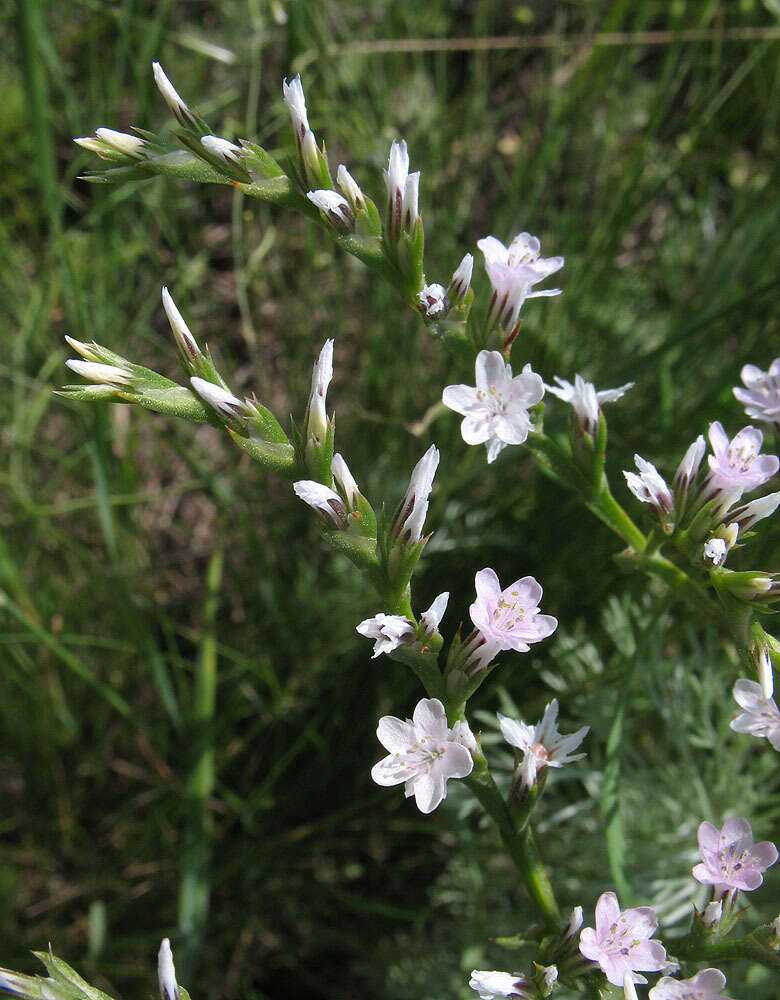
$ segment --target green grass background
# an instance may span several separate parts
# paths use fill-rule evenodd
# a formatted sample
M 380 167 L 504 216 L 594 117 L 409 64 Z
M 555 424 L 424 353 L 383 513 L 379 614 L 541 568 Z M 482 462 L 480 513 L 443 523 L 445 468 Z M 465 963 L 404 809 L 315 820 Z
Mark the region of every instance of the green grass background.
M 668 596 L 616 570 L 613 538 L 513 448 L 487 469 L 482 450 L 465 448 L 451 412 L 419 424 L 447 383 L 471 380 L 391 293 L 304 221 L 230 190 L 161 180 L 113 188 L 77 180 L 95 161 L 70 141 L 101 126 L 167 128 L 171 120 L 153 85 L 150 62 L 159 57 L 179 92 L 229 139 L 249 135 L 279 154 L 292 149 L 280 79 L 301 71 L 315 133 L 378 201 L 389 142 L 405 136 L 421 182 L 429 280 L 445 280 L 482 235 L 539 234 L 545 255 L 565 254 L 561 298 L 528 303 L 513 359 L 551 377 L 581 372 L 604 388 L 634 379 L 638 386 L 610 411 L 610 465 L 620 501 L 629 502 L 620 473 L 636 450 L 668 471 L 713 418 L 733 432 L 748 422 L 730 392 L 747 360 L 765 367 L 779 354 L 777 161 L 780 78 L 777 5 L 769 0 L 344 3 L 337 2 L 0 1 L 0 345 L 0 835 L 0 963 L 26 971 L 46 943 L 115 996 L 150 995 L 159 937 L 172 936 L 182 982 L 199 998 L 465 997 L 471 967 L 525 969 L 528 956 L 501 951 L 487 939 L 523 930 L 532 914 L 497 841 L 458 788 L 432 818 L 369 781 L 379 714 L 408 714 L 420 694 L 400 665 L 370 655 L 354 624 L 379 609 L 351 566 L 322 547 L 307 509 L 215 432 L 121 407 L 75 405 L 51 394 L 66 378 L 63 334 L 97 342 L 175 378 L 176 360 L 159 297 L 166 283 L 199 340 L 207 342 L 236 390 L 253 391 L 280 416 L 303 413 L 312 363 L 325 337 L 336 337 L 336 373 L 328 400 L 337 415 L 337 443 L 369 498 L 397 503 L 412 465 L 433 440 L 443 453 L 428 525 L 436 530 L 415 581 L 419 609 L 449 589 L 448 634 L 467 616 L 475 571 L 492 564 L 506 581 L 530 572 L 545 586 L 544 609 L 560 617 L 559 636 L 523 658 L 509 656 L 474 704 L 491 758 L 511 766 L 490 725 L 496 708 L 535 720 L 553 693 L 561 699 L 564 731 L 589 723 L 588 761 L 551 781 L 538 821 L 560 902 L 591 910 L 600 891 L 618 887 L 626 904 L 661 903 L 670 952 L 696 892 L 690 876 L 698 821 L 745 814 L 760 838 L 778 835 L 777 757 L 761 743 L 730 733 L 731 687 L 741 668 L 729 646 Z M 734 995 L 770 998 L 777 988 L 761 970 L 727 969 Z M 780 908 L 780 872 L 771 871 L 746 920 L 771 919 Z M 741 565 L 778 568 L 778 530 L 768 525 Z M 469 39 L 460 50 L 402 51 L 404 39 Z M 638 38 L 636 33 L 698 29 L 700 40 Z M 485 308 L 488 282 L 476 263 L 477 308 Z M 547 427 L 564 430 L 563 407 L 551 410 Z M 733 38 L 745 26 L 765 29 L 761 37 Z M 622 33 L 611 45 L 593 42 L 597 33 Z M 485 43 L 520 36 L 518 46 Z

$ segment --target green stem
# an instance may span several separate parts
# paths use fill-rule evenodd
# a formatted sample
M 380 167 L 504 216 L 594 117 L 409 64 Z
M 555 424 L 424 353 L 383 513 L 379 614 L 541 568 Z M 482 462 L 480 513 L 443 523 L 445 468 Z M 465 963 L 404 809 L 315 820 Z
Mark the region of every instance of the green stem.
M 604 477 L 600 488 L 594 497 L 585 500 L 585 504 L 589 510 L 616 533 L 635 551 L 640 552 L 644 550 L 646 543 L 646 538 L 613 496 L 609 488 L 606 478 Z
M 211 823 L 208 804 L 214 789 L 214 721 L 217 686 L 217 644 L 215 627 L 222 570 L 222 551 L 219 544 L 213 552 L 207 573 L 207 592 L 204 607 L 204 625 L 199 657 L 196 665 L 192 738 L 194 754 L 187 785 L 187 804 L 188 810 L 179 901 L 179 927 L 183 938 L 177 961 L 182 963 L 182 978 L 192 979 L 205 931 L 210 898 Z
M 752 960 L 776 972 L 780 972 L 780 953 L 774 950 L 763 938 L 768 937 L 766 928 L 759 928 L 746 937 L 738 939 L 719 941 L 706 940 L 682 941 L 675 945 L 675 956 L 690 962 L 718 962 L 740 959 Z
M 487 762 L 480 752 L 474 755 L 475 766 L 472 774 L 464 780 L 467 786 L 496 824 L 502 841 L 521 877 L 529 894 L 550 932 L 559 932 L 564 926 L 549 878 L 537 850 L 530 823 L 526 823 L 522 831 L 517 830 L 509 810 L 488 768 Z

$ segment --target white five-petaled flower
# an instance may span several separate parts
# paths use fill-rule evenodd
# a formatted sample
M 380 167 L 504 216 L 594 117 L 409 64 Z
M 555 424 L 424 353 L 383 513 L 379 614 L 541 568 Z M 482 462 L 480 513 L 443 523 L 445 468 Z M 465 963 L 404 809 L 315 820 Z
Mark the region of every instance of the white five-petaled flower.
M 614 389 L 597 391 L 592 383 L 586 381 L 579 374 L 575 374 L 574 384 L 555 376 L 558 387 L 545 384 L 545 389 L 565 402 L 571 404 L 583 430 L 593 436 L 598 429 L 600 408 L 601 404 L 618 400 L 630 389 L 635 385 L 633 381 Z
M 745 365 L 741 372 L 741 378 L 746 388 L 737 387 L 733 389 L 734 396 L 745 405 L 746 413 L 751 418 L 772 423 L 780 423 L 780 357 L 772 362 L 767 373 L 752 364 Z
M 403 720 L 393 717 L 383 717 L 378 724 L 377 737 L 390 754 L 375 765 L 371 772 L 373 780 L 380 785 L 389 786 L 404 783 L 406 797 L 414 795 L 418 808 L 425 814 L 432 812 L 446 796 L 449 778 L 463 778 L 471 773 L 473 766 L 472 756 L 466 746 L 454 737 L 448 726 L 444 705 L 437 699 L 422 699 L 416 707 L 411 720 Z
M 763 433 L 750 425 L 742 429 L 730 441 L 720 422 L 714 422 L 709 428 L 709 437 L 713 452 L 708 458 L 710 469 L 708 480 L 713 489 L 732 492 L 748 492 L 768 481 L 778 471 L 780 460 L 776 455 L 759 455 L 763 440 Z
M 409 173 L 409 158 L 406 140 L 393 142 L 390 150 L 387 170 L 383 171 L 387 193 L 387 218 L 389 235 L 391 243 L 396 243 L 402 231 L 412 234 L 419 216 L 418 205 L 420 172 Z
M 169 939 L 163 938 L 158 955 L 158 980 L 161 1000 L 179 1000 L 180 993 L 176 978 L 175 969 Z
M 674 509 L 674 500 L 671 492 L 665 481 L 654 465 L 637 454 L 633 457 L 639 474 L 627 471 L 623 472 L 629 490 L 642 502 L 651 504 L 663 519 L 671 515 Z
M 161 94 L 169 108 L 180 123 L 186 127 L 197 127 L 197 122 L 192 112 L 178 94 L 163 70 L 159 62 L 152 62 L 155 82 Z
M 415 630 L 412 622 L 404 616 L 396 615 L 389 615 L 380 612 L 374 616 L 359 623 L 356 627 L 356 631 L 363 636 L 375 641 L 372 658 L 391 652 L 412 638 Z
M 132 381 L 132 373 L 118 366 L 85 360 L 67 359 L 66 366 L 89 381 L 118 388 L 129 386 Z
M 730 1000 L 720 991 L 726 986 L 726 977 L 719 969 L 709 968 L 701 971 L 691 978 L 679 980 L 666 976 L 662 977 L 654 987 L 650 989 L 648 996 L 650 1000 Z
M 343 233 L 352 231 L 354 221 L 353 211 L 347 199 L 333 190 L 319 189 L 307 192 L 307 197 L 339 232 Z
M 395 516 L 391 534 L 393 538 L 399 538 L 403 544 L 414 544 L 420 541 L 429 505 L 429 496 L 432 489 L 434 476 L 439 463 L 439 450 L 432 444 L 416 465 L 411 475 L 409 486 Z
M 542 588 L 534 578 L 529 576 L 516 580 L 502 591 L 496 572 L 490 568 L 485 568 L 475 575 L 476 599 L 469 609 L 472 622 L 494 651 L 513 649 L 519 652 L 528 652 L 531 644 L 546 638 L 554 632 L 558 624 L 557 619 L 552 616 L 541 614 L 538 605 L 543 593 Z
M 621 911 L 617 897 L 614 892 L 604 892 L 596 903 L 596 928 L 584 928 L 580 936 L 579 949 L 585 958 L 598 963 L 610 983 L 617 986 L 623 986 L 625 973 L 630 973 L 634 982 L 646 983 L 646 978 L 637 973 L 643 971 L 657 972 L 662 969 L 666 961 L 666 951 L 661 942 L 649 940 L 657 929 L 658 921 L 654 910 L 649 907 L 639 907 Z
M 532 983 L 522 975 L 499 971 L 472 970 L 469 987 L 478 993 L 480 1000 L 502 1000 L 506 998 L 524 1000 L 536 993 Z
M 758 738 L 766 738 L 775 750 L 780 751 L 780 711 L 772 697 L 767 697 L 760 683 L 745 679 L 739 679 L 734 685 L 733 696 L 742 711 L 730 723 L 731 729 L 738 733 L 751 734 Z
M 312 480 L 302 480 L 294 483 L 293 488 L 296 495 L 321 515 L 334 527 L 340 529 L 344 529 L 347 512 L 344 501 L 340 495 L 325 485 Z
M 437 318 L 443 315 L 447 311 L 449 303 L 448 302 L 446 291 L 442 285 L 437 283 L 434 283 L 429 285 L 425 285 L 419 293 L 417 297 L 421 307 L 427 317 Z
M 488 464 L 492 462 L 506 445 L 523 444 L 533 426 L 529 413 L 530 409 L 540 402 L 544 394 L 544 385 L 540 376 L 531 370 L 530 364 L 526 365 L 521 373 L 513 377 L 511 368 L 499 351 L 479 351 L 475 364 L 476 386 L 454 385 L 445 388 L 442 397 L 445 406 L 464 416 L 461 426 L 461 434 L 467 445 L 486 444 Z
M 495 237 L 489 236 L 478 241 L 477 245 L 484 255 L 485 267 L 493 289 L 493 295 L 488 315 L 488 325 L 498 321 L 509 331 L 515 327 L 523 302 L 528 298 L 559 295 L 562 289 L 539 290 L 535 292 L 531 290 L 534 285 L 561 269 L 564 264 L 564 257 L 557 257 L 545 259 L 540 257 L 540 240 L 524 231 L 516 236 L 507 248 Z
M 542 721 L 535 726 L 530 726 L 520 721 L 498 714 L 501 731 L 506 741 L 523 752 L 524 756 L 519 768 L 519 773 L 523 786 L 530 789 L 535 783 L 538 775 L 546 766 L 559 767 L 585 757 L 585 753 L 571 754 L 580 745 L 591 727 L 586 726 L 574 733 L 566 736 L 557 731 L 558 699 L 553 699 L 546 707 Z
M 213 135 L 206 135 L 201 138 L 201 143 L 206 151 L 210 153 L 226 163 L 239 163 L 243 155 L 243 151 L 241 147 L 221 137 Z

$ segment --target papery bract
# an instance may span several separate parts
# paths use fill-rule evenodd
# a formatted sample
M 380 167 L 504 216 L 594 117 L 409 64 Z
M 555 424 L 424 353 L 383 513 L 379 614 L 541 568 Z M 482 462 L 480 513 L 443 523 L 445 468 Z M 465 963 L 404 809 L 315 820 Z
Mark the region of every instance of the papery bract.
M 615 892 L 604 892 L 596 903 L 596 928 L 585 928 L 581 931 L 579 948 L 584 957 L 598 964 L 612 985 L 622 986 L 625 972 L 631 973 L 634 981 L 644 983 L 646 978 L 636 973 L 644 971 L 656 972 L 662 969 L 666 960 L 666 951 L 661 942 L 649 940 L 657 929 L 658 921 L 654 910 L 649 907 L 634 908 L 621 911 Z
M 511 368 L 499 351 L 479 351 L 475 366 L 476 386 L 454 385 L 445 388 L 442 397 L 445 406 L 465 416 L 460 427 L 463 440 L 470 445 L 486 443 L 488 464 L 492 462 L 506 445 L 524 443 L 533 427 L 529 412 L 544 396 L 544 385 L 540 376 L 531 370 L 530 364 L 525 366 L 521 374 L 513 377 Z
M 486 567 L 475 575 L 477 598 L 469 609 L 472 622 L 490 644 L 494 645 L 497 650 L 513 649 L 520 652 L 528 652 L 531 643 L 539 642 L 553 633 L 557 627 L 557 619 L 548 615 L 541 614 L 538 605 L 543 593 L 542 588 L 534 578 L 529 576 L 519 579 L 502 590 L 496 572 Z
M 733 389 L 734 396 L 745 405 L 746 413 L 751 418 L 769 422 L 780 422 L 780 358 L 776 358 L 772 363 L 766 373 L 753 364 L 744 365 L 741 372 L 741 378 L 746 388 L 737 387 Z
M 774 700 L 766 697 L 760 683 L 745 679 L 740 679 L 734 684 L 733 695 L 742 710 L 730 723 L 731 729 L 739 733 L 750 734 L 760 738 L 767 738 L 774 749 L 780 751 L 780 712 Z
M 375 765 L 371 772 L 373 780 L 380 785 L 389 786 L 404 783 L 406 797 L 414 796 L 418 807 L 422 813 L 431 813 L 446 796 L 448 779 L 468 777 L 474 767 L 472 757 L 467 747 L 456 739 L 448 727 L 445 709 L 439 699 L 423 699 L 418 703 L 411 720 L 404 721 L 394 717 L 382 717 L 377 728 L 377 737 L 390 754 Z
M 753 891 L 763 883 L 763 872 L 777 861 L 778 851 L 772 842 L 754 843 L 751 827 L 747 820 L 740 818 L 731 818 L 726 820 L 721 831 L 707 820 L 699 825 L 698 840 L 702 862 L 692 869 L 693 877 L 703 884 L 715 885 L 717 894 L 723 894 L 730 889 Z

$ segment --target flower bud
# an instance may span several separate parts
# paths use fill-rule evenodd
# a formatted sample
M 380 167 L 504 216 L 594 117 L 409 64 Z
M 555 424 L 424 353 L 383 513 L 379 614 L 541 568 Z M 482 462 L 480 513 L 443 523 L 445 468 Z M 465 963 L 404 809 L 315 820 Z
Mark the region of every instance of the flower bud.
M 73 371 L 90 381 L 104 385 L 122 388 L 132 384 L 132 376 L 130 372 L 117 366 L 88 361 L 81 361 L 74 359 L 68 359 L 65 364 Z
M 207 152 L 221 160 L 227 164 L 231 163 L 236 164 L 240 163 L 242 155 L 242 151 L 241 147 L 223 138 L 212 135 L 206 135 L 201 138 L 201 143 Z
M 338 167 L 336 178 L 337 182 L 354 213 L 365 209 L 366 203 L 365 196 L 357 183 L 343 164 Z
M 182 126 L 198 130 L 198 123 L 195 116 L 178 94 L 164 72 L 159 62 L 153 62 L 153 71 L 156 84 L 162 96 L 172 112 Z
M 467 295 L 471 284 L 474 258 L 469 252 L 463 258 L 458 267 L 453 274 L 451 280 L 447 293 L 449 299 L 453 306 L 459 305 Z
M 142 159 L 147 145 L 144 140 L 136 136 L 106 128 L 97 128 L 96 136 L 114 150 L 134 159 Z
M 705 562 L 716 567 L 721 566 L 725 561 L 728 549 L 725 539 L 715 537 L 710 539 L 704 544 L 702 556 Z
M 244 433 L 246 429 L 247 407 L 245 402 L 239 399 L 227 390 L 218 385 L 199 377 L 191 377 L 190 382 L 192 389 L 202 402 L 212 409 L 218 417 L 232 429 L 240 433 Z
M 418 462 L 411 475 L 410 482 L 403 500 L 396 513 L 391 531 L 391 538 L 400 540 L 401 544 L 413 544 L 420 541 L 429 504 L 428 499 L 433 485 L 433 481 L 439 461 L 439 450 L 432 445 Z
M 409 174 L 409 158 L 406 141 L 392 142 L 390 151 L 387 170 L 383 171 L 387 193 L 387 217 L 386 222 L 388 240 L 392 246 L 397 243 L 402 231 L 411 234 L 415 228 L 419 217 L 418 206 L 420 172 Z
M 169 938 L 163 938 L 158 955 L 158 980 L 161 1000 L 179 1000 L 180 993 L 176 978 L 175 969 Z
M 185 365 L 195 373 L 200 367 L 199 363 L 204 357 L 198 345 L 165 285 L 162 290 L 162 302 L 172 331 Z
M 742 533 L 750 530 L 757 522 L 774 514 L 780 503 L 780 492 L 774 492 L 744 505 L 729 512 L 729 520 L 738 525 Z
M 346 527 L 347 510 L 343 500 L 336 492 L 320 483 L 309 480 L 294 482 L 293 488 L 296 495 L 310 506 L 328 522 L 331 527 L 342 530 Z
M 346 199 L 334 191 L 322 189 L 307 192 L 307 198 L 312 202 L 339 233 L 351 232 L 354 228 L 354 217 L 352 209 Z
M 722 916 L 723 906 L 722 900 L 716 900 L 708 903 L 702 914 L 701 920 L 706 928 L 714 928 L 720 921 Z

